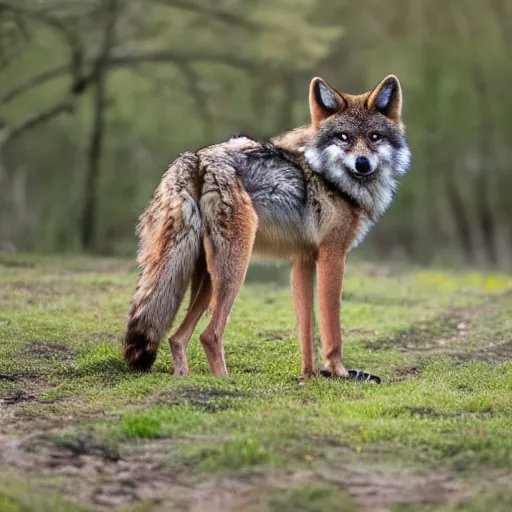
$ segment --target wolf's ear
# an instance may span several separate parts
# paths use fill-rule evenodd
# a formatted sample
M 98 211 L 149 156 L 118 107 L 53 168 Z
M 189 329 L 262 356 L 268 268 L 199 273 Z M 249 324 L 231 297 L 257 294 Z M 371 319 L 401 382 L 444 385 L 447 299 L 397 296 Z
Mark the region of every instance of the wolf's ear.
M 345 106 L 345 102 L 341 95 L 334 89 L 329 86 L 323 79 L 317 77 L 312 80 L 310 87 L 309 101 L 310 107 L 311 118 L 313 126 L 317 127 L 321 121 L 334 114 L 341 111 Z
M 402 96 L 401 87 L 397 77 L 393 75 L 389 75 L 371 92 L 367 102 L 368 108 L 376 110 L 389 118 L 396 123 L 400 122 L 402 106 Z

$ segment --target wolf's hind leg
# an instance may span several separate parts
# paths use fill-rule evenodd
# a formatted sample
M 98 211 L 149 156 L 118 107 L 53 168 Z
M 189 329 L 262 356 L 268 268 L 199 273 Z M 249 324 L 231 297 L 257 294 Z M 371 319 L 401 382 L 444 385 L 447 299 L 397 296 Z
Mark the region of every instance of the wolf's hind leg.
M 205 255 L 204 248 L 202 248 L 201 253 L 191 278 L 190 289 L 190 295 L 189 299 L 188 310 L 191 309 L 201 287 L 204 276 L 207 272 L 206 263 L 206 259 Z
M 206 354 L 211 371 L 217 377 L 227 377 L 227 372 L 224 355 L 223 340 L 224 332 L 233 303 L 244 280 L 252 251 L 257 227 L 257 215 L 246 192 L 235 181 L 227 180 L 222 184 L 222 179 L 227 177 L 217 175 L 210 185 L 206 174 L 207 192 L 203 197 L 201 204 L 205 219 L 206 231 L 204 238 L 207 266 L 212 281 L 213 303 L 212 316 L 205 330 L 199 337 Z
M 190 302 L 188 311 L 180 325 L 169 339 L 169 343 L 173 360 L 173 376 L 187 376 L 190 374 L 188 365 L 187 354 L 187 348 L 191 337 L 197 324 L 210 303 L 212 294 L 211 287 L 211 280 L 206 268 L 206 264 L 204 257 L 200 259 L 192 277 Z

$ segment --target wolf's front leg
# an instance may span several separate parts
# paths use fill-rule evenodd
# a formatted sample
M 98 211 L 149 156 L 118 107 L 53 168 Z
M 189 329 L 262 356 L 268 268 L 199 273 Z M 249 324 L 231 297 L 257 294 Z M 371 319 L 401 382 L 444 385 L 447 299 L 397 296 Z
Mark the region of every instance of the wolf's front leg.
M 325 372 L 334 377 L 349 377 L 349 373 L 342 363 L 342 356 L 343 350 L 340 317 L 341 300 L 343 284 L 346 251 L 337 243 L 327 243 L 319 247 L 317 259 L 317 280 L 320 320 L 319 324 L 322 343 L 322 353 Z
M 301 372 L 303 376 L 308 377 L 312 376 L 316 373 L 314 357 L 314 287 L 315 265 L 313 258 L 297 257 L 293 264 L 292 273 L 292 285 L 293 297 L 302 356 L 302 367 Z

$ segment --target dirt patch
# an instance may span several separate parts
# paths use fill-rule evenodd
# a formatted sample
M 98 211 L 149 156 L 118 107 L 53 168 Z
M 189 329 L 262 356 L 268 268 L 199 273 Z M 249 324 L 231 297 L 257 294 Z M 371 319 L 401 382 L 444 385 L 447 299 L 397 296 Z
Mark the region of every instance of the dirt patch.
M 78 424 L 87 423 L 100 420 L 115 421 L 119 419 L 119 414 L 107 414 L 103 408 L 87 408 L 79 399 L 66 400 L 62 398 L 54 397 L 42 399 L 36 396 L 34 400 L 16 403 L 9 406 L 0 404 L 0 433 L 21 436 L 41 435 L 70 427 L 74 428 Z
M 21 377 L 17 374 L 9 373 L 10 374 L 4 373 L 0 373 L 0 380 L 4 380 L 14 382 L 18 379 Z
M 511 309 L 510 298 L 511 294 L 507 292 L 500 295 L 493 297 L 486 303 L 477 307 L 455 310 L 448 312 L 428 321 L 419 322 L 391 337 L 383 337 L 366 341 L 366 346 L 375 350 L 387 350 L 392 349 L 404 352 L 417 357 L 439 354 L 449 356 L 456 362 L 479 361 L 498 363 L 512 360 L 512 326 L 507 320 L 506 312 Z M 405 375 L 396 375 L 397 379 Z
M 72 441 L 70 448 L 49 439 L 37 438 L 25 441 L 11 440 L 0 441 L 0 462 L 5 466 L 13 467 L 29 475 L 60 477 L 62 482 L 61 492 L 69 499 L 97 510 L 110 510 L 131 505 L 141 501 L 151 500 L 155 505 L 151 510 L 200 511 L 224 512 L 233 511 L 261 496 L 262 487 L 266 487 L 267 477 L 251 476 L 238 478 L 228 477 L 213 478 L 194 474 L 187 468 L 182 468 L 178 471 L 165 465 L 169 452 L 169 443 L 144 445 L 135 452 L 112 457 L 111 452 L 99 443 L 90 440 Z
M 370 475 L 364 472 L 355 470 L 344 477 L 339 477 L 335 474 L 324 476 L 325 480 L 331 483 L 339 483 L 346 486 L 352 497 L 363 507 L 373 510 L 385 511 L 400 504 L 408 505 L 421 504 L 441 505 L 456 500 L 465 499 L 473 494 L 475 490 L 460 484 L 451 474 L 440 471 L 433 473 L 415 475 L 390 471 L 376 472 Z
M 454 312 L 450 315 L 443 315 L 429 321 L 421 322 L 410 327 L 391 337 L 381 338 L 374 341 L 367 341 L 366 346 L 375 350 L 387 350 L 392 349 L 410 352 L 414 351 L 418 352 L 431 351 L 456 341 L 467 333 L 468 325 L 467 317 L 462 312 Z
M 93 436 L 89 434 L 82 434 L 84 435 L 58 437 L 48 436 L 40 436 L 29 439 L 22 444 L 22 448 L 28 452 L 37 452 L 43 449 L 57 449 L 65 456 L 79 457 L 83 455 L 95 456 L 107 460 L 116 462 L 121 459 L 119 452 L 114 447 L 101 442 Z
M 0 426 L 4 431 L 21 429 L 26 432 L 28 427 L 32 431 L 56 420 L 50 420 L 52 415 L 46 414 L 42 417 L 31 418 L 29 410 L 25 411 L 18 407 L 30 403 L 49 404 L 55 402 L 57 398 L 39 399 L 38 395 L 52 389 L 47 377 L 35 366 L 36 372 L 31 366 L 35 359 L 47 359 L 52 362 L 57 361 L 66 363 L 73 360 L 73 353 L 67 346 L 56 343 L 38 341 L 25 344 L 18 353 L 18 357 L 29 362 L 25 371 L 5 374 L 0 374 L 0 379 L 15 383 L 16 388 L 0 394 L 0 405 L 4 410 L 0 416 Z M 5 413 L 5 407 L 9 407 L 9 414 Z
M 219 512 L 267 509 L 267 505 L 277 493 L 287 490 L 298 490 L 319 485 L 329 484 L 333 491 L 346 491 L 361 508 L 372 510 L 385 511 L 399 504 L 444 504 L 454 500 L 465 499 L 474 492 L 462 487 L 450 474 L 426 474 L 414 476 L 402 473 L 382 472 L 370 474 L 366 472 L 347 469 L 341 472 L 326 469 L 325 471 L 304 471 L 296 473 L 219 478 L 200 483 L 175 502 L 173 509 L 180 512 L 197 512 L 205 510 Z M 299 510 L 307 510 L 308 502 L 296 503 Z
M 165 405 L 174 405 L 178 406 L 187 403 L 206 411 L 212 412 L 216 412 L 232 408 L 237 405 L 237 401 L 243 399 L 244 395 L 236 391 L 206 390 L 191 387 L 164 393 L 157 396 L 154 403 Z
M 262 341 L 288 341 L 296 339 L 297 335 L 295 330 L 264 330 L 258 332 L 257 335 Z
M 87 340 L 89 343 L 96 342 L 102 343 L 109 342 L 117 342 L 121 339 L 119 335 L 108 331 L 100 331 L 96 332 L 92 332 L 87 334 Z
M 460 362 L 477 361 L 500 363 L 512 361 L 512 340 L 504 343 L 498 343 L 490 342 L 488 346 L 467 352 L 461 352 L 454 354 L 454 358 Z
M 348 460 L 345 465 L 324 466 L 310 471 L 246 474 L 218 477 L 197 473 L 190 467 L 172 467 L 167 464 L 173 448 L 169 441 L 139 445 L 130 452 L 122 452 L 93 438 L 85 436 L 65 439 L 56 439 L 39 437 L 26 440 L 0 440 L 0 463 L 5 467 L 13 467 L 30 475 L 61 477 L 64 495 L 75 501 L 98 510 L 106 510 L 131 505 L 141 501 L 151 500 L 155 505 L 147 510 L 157 511 L 172 510 L 183 512 L 197 512 L 207 510 L 214 512 L 240 511 L 266 504 L 274 493 L 284 490 L 325 483 L 348 492 L 360 506 L 376 510 L 387 510 L 397 504 L 440 504 L 466 498 L 478 490 L 474 485 L 460 485 L 452 474 L 437 471 L 423 474 L 410 474 L 405 470 L 395 471 L 370 465 L 353 467 Z
M 270 489 L 267 488 L 265 478 L 260 476 L 247 476 L 243 478 L 224 477 L 204 482 L 179 494 L 173 507 L 176 512 L 195 512 L 207 510 L 210 512 L 222 512 L 243 510 L 253 506 L 262 499 L 254 496 L 257 489 L 260 493 L 263 488 L 267 494 Z
M 97 408 L 89 407 L 81 399 L 59 396 L 45 395 L 44 393 L 53 390 L 52 386 L 42 376 L 27 380 L 26 376 L 21 376 L 16 379 L 15 389 L 6 390 L 0 394 L 0 435 L 8 435 L 27 436 L 38 433 L 45 433 L 75 425 L 79 422 L 85 422 L 108 418 L 114 420 L 119 416 L 115 414 L 106 414 L 104 408 Z
M 28 357 L 34 357 L 36 358 L 58 360 L 64 362 L 71 362 L 74 358 L 73 352 L 66 346 L 62 344 L 43 341 L 34 341 L 26 344 L 21 351 L 21 355 Z
M 47 403 L 52 400 L 39 400 L 38 395 L 49 387 L 46 377 L 36 375 L 31 373 L 10 373 L 3 375 L 4 380 L 10 384 L 0 392 L 0 434 L 14 433 L 19 434 L 28 430 L 33 431 L 40 428 L 42 423 L 48 422 L 48 417 L 41 418 L 37 416 L 31 418 L 24 414 L 19 415 L 20 412 L 25 412 L 24 407 L 40 403 Z
M 399 383 L 407 381 L 409 379 L 416 377 L 420 372 L 420 368 L 417 366 L 410 366 L 406 367 L 397 368 L 394 375 L 390 378 L 389 383 Z
M 172 486 L 176 481 L 175 474 L 161 462 L 163 458 L 157 451 L 150 449 L 123 458 L 112 448 L 86 437 L 61 441 L 42 438 L 36 438 L 24 441 L 14 440 L 0 441 L 0 460 L 4 466 L 11 466 L 30 475 L 63 477 L 64 487 L 61 491 L 72 500 L 82 504 L 90 504 L 97 510 L 108 510 L 142 500 L 154 499 L 171 491 Z
M 17 390 L 12 393 L 4 397 L 0 398 L 0 403 L 8 406 L 17 404 L 25 402 L 30 402 L 36 400 L 34 396 L 29 394 L 22 390 Z

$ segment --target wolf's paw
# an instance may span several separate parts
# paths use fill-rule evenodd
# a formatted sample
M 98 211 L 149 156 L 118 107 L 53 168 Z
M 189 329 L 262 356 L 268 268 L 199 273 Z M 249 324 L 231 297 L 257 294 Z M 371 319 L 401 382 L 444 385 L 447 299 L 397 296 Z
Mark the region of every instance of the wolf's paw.
M 356 369 L 349 369 L 348 371 L 350 380 L 361 381 L 366 381 L 371 382 L 377 384 L 381 384 L 382 380 L 379 376 L 375 375 Z
M 356 369 L 349 369 L 347 378 L 350 380 L 361 381 L 365 381 L 377 384 L 381 384 L 382 380 L 379 376 L 375 375 Z M 324 377 L 331 378 L 333 377 L 332 373 L 327 367 L 322 367 L 320 370 L 320 374 Z

